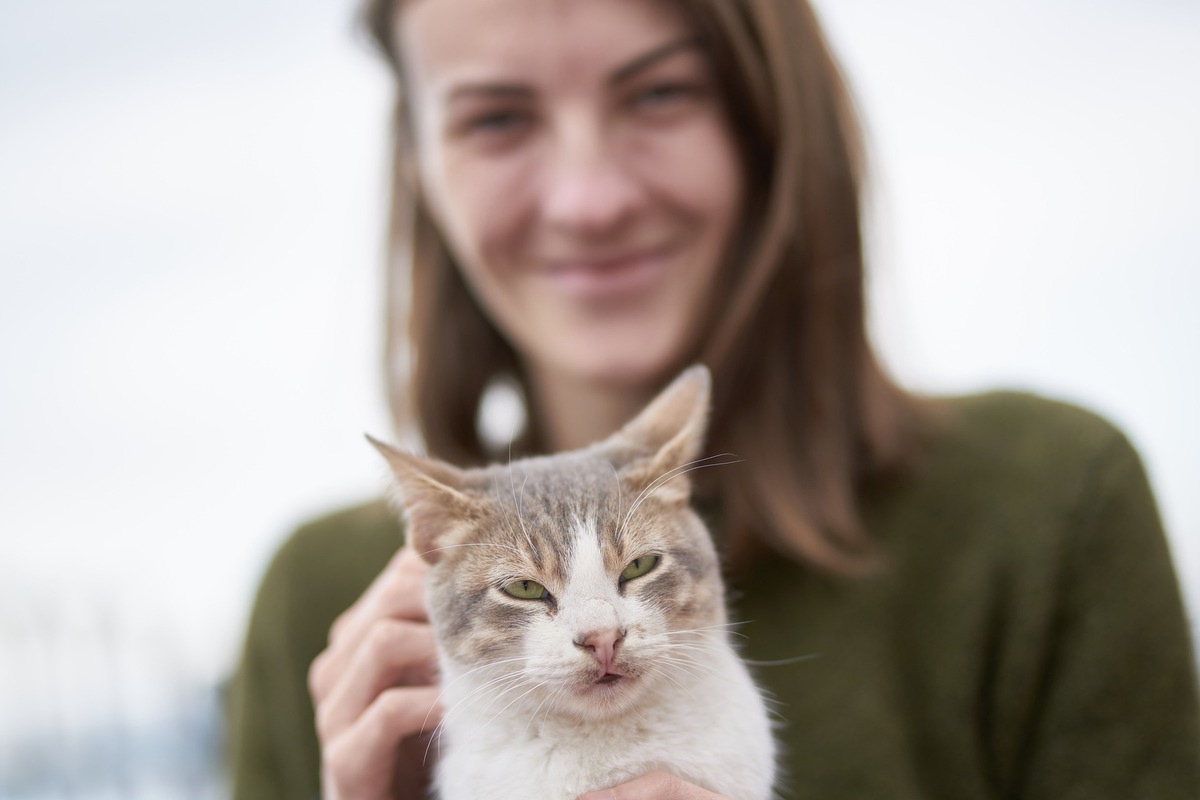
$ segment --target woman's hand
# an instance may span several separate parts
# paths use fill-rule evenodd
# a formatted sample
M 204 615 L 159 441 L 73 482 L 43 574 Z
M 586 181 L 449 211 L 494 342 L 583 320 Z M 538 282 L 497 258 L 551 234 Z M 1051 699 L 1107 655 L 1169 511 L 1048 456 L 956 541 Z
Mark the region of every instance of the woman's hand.
M 332 624 L 327 648 L 311 664 L 308 683 L 316 711 L 316 725 L 322 753 L 322 794 L 325 800 L 381 800 L 385 798 L 424 798 L 428 779 L 426 762 L 429 734 L 440 720 L 434 639 L 424 606 L 423 579 L 428 567 L 410 547 L 403 547 L 359 599 Z
M 663 771 L 655 771 L 614 787 L 587 793 L 578 800 L 727 800 L 729 799 L 686 782 L 675 776 Z

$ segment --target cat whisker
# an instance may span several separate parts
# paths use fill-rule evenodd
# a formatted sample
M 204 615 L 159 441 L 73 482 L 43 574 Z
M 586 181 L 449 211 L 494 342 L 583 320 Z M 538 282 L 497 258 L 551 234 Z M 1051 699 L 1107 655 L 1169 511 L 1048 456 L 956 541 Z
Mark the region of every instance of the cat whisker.
M 448 690 L 461 680 L 483 669 L 493 668 L 503 664 L 524 661 L 526 657 L 514 657 L 493 662 L 468 670 L 443 687 L 423 721 L 421 729 L 423 731 L 424 727 L 437 704 L 442 700 Z M 499 677 L 486 682 L 467 695 L 467 699 L 473 694 L 487 688 L 496 682 L 500 681 L 512 675 L 519 675 L 520 671 L 516 673 L 506 673 Z M 453 712 L 452 708 L 449 713 Z
M 513 461 L 513 444 L 517 435 L 518 418 L 513 418 L 510 434 L 508 438 L 508 465 L 511 466 Z
M 566 689 L 562 687 L 559 687 L 555 699 L 557 700 L 562 697 L 566 697 L 567 693 Z M 547 714 L 547 719 L 549 716 L 549 708 Z M 582 720 L 582 715 L 580 715 L 580 719 Z
M 723 630 L 731 632 L 733 628 L 744 626 L 747 623 L 743 621 L 732 621 L 705 626 L 701 626 L 689 629 L 672 629 L 649 635 L 650 636 L 668 636 L 716 630 Z
M 688 685 L 694 684 L 700 680 L 701 676 L 687 669 L 682 668 L 678 665 L 668 665 L 664 666 L 660 666 L 657 675 L 660 679 L 669 681 L 685 694 L 689 693 Z M 686 683 L 682 681 L 684 676 L 686 676 Z
M 761 667 L 771 667 L 791 665 L 821 658 L 825 654 L 819 653 L 810 654 L 781 659 L 771 660 L 751 660 L 743 659 L 744 663 L 750 666 Z
M 503 683 L 499 681 L 494 682 L 488 688 L 495 688 L 498 686 L 503 685 L 500 691 L 494 692 L 487 695 L 487 703 L 483 710 L 486 711 L 491 709 L 502 699 L 512 691 L 527 686 L 531 685 L 525 673 L 523 673 L 512 676 L 513 679 Z
M 699 674 L 716 674 L 713 668 L 694 658 L 685 656 L 673 658 L 662 656 L 659 660 L 666 664 L 685 672 L 689 675 L 695 677 Z
M 707 645 L 674 642 L 670 644 L 663 657 L 668 657 L 671 655 L 680 655 L 687 654 L 689 658 L 694 658 L 697 656 L 705 656 L 712 652 L 712 648 Z
M 463 543 L 440 546 L 420 553 L 421 556 L 461 547 L 491 547 L 507 549 L 519 555 L 523 555 L 518 548 L 506 544 L 500 543 L 476 542 L 478 543 Z
M 720 466 L 729 464 L 740 463 L 742 459 L 738 459 L 734 453 L 722 453 L 694 460 L 672 468 L 655 479 L 640 493 L 634 506 L 648 494 L 674 478 L 705 466 Z M 722 462 L 711 464 L 706 463 L 721 458 L 733 458 L 733 461 Z
M 635 705 L 635 706 L 630 707 L 626 713 L 635 717 L 644 723 L 648 727 L 652 727 L 653 723 L 649 719 L 642 710 Z
M 530 720 L 526 727 L 527 734 L 532 724 L 536 719 L 537 713 L 544 707 L 546 707 L 546 713 L 545 718 L 548 722 L 551 711 L 557 704 L 559 699 L 566 694 L 566 690 L 562 686 L 558 686 L 544 699 L 530 716 Z
M 524 732 L 527 737 L 529 731 L 537 717 L 537 715 L 550 699 L 555 697 L 557 693 L 553 692 L 546 696 L 540 704 L 535 708 L 528 721 Z M 548 716 L 549 711 L 547 711 Z
M 723 629 L 701 629 L 696 631 L 681 632 L 679 636 L 663 636 L 662 641 L 668 642 L 673 646 L 680 645 L 684 643 L 703 644 L 710 647 L 714 642 L 713 635 L 734 636 L 744 639 L 749 639 L 747 635 L 735 630 Z
M 669 681 L 682 690 L 685 687 L 668 672 L 660 667 L 657 666 L 648 671 L 648 675 L 653 676 L 657 676 Z
M 718 678 L 720 680 L 732 680 L 721 671 L 704 663 L 691 660 L 685 660 L 673 659 L 669 657 L 663 657 L 658 660 L 671 665 L 676 669 L 686 673 L 693 678 L 697 678 L 701 675 Z
M 578 712 L 578 718 L 576 724 L 572 730 L 574 731 L 579 729 L 587 720 L 582 712 Z
M 502 715 L 515 704 L 523 699 L 536 690 L 545 686 L 545 682 L 539 682 L 533 684 L 523 693 L 511 701 L 484 724 L 489 725 Z
M 513 497 L 513 501 L 517 516 L 517 520 L 527 542 L 532 550 L 536 550 L 528 531 L 525 525 L 522 514 L 521 500 L 517 493 L 515 485 L 515 479 L 514 470 L 509 470 L 510 486 Z M 522 484 L 521 495 L 522 496 L 529 477 L 527 473 Z
M 486 701 L 489 708 L 514 687 L 522 686 L 528 683 L 526 673 L 522 671 L 496 677 L 486 681 L 478 686 L 460 700 L 457 705 L 458 708 L 465 708 L 473 704 Z
M 618 520 L 622 519 L 622 506 L 623 502 L 621 481 L 617 470 L 611 461 L 606 461 L 613 474 L 617 492 L 617 513 L 614 518 Z M 622 528 L 619 526 L 616 531 L 614 537 L 615 544 L 619 546 L 621 541 Z
M 726 623 L 716 625 L 646 634 L 644 638 L 648 642 L 666 643 L 673 647 L 680 646 L 686 643 L 691 643 L 697 645 L 710 646 L 714 643 L 712 638 L 704 634 L 720 633 L 748 639 L 747 635 L 733 629 L 738 623 Z
M 639 506 L 649 495 L 669 481 L 684 474 L 703 468 L 741 463 L 743 459 L 737 458 L 735 454 L 729 453 L 722 453 L 688 462 L 668 471 L 651 482 L 637 497 L 624 518 L 618 529 L 618 538 Z M 712 463 L 707 463 L 722 458 L 730 458 L 734 460 Z
M 430 740 L 430 745 L 426 745 L 425 756 L 427 758 L 434 740 L 439 739 L 450 717 L 457 715 L 472 702 L 475 695 L 490 688 L 498 681 L 509 677 L 505 675 L 501 678 L 488 681 L 483 685 L 476 687 L 457 703 L 447 710 L 445 715 L 433 730 L 433 735 Z M 435 706 L 442 701 L 448 687 L 444 687 L 432 704 Z M 429 717 L 425 715 L 425 721 L 421 723 L 421 730 L 424 730 Z M 430 714 L 434 711 L 431 707 Z
M 514 540 L 518 540 L 520 537 L 514 527 L 510 518 L 504 518 L 504 529 Z M 492 492 L 498 497 L 502 497 L 502 491 L 500 487 L 499 476 L 495 474 L 492 481 Z M 515 506 L 515 484 L 513 487 L 514 504 Z M 518 547 L 513 549 L 520 554 L 521 552 Z
M 526 656 L 514 656 L 514 657 L 492 661 L 472 668 L 467 670 L 453 680 L 448 686 L 452 686 L 459 681 L 482 670 L 492 670 L 500 666 L 507 664 L 516 663 L 529 660 Z M 517 673 L 506 672 L 502 677 Z
M 481 695 L 486 696 L 494 703 L 497 697 L 502 696 L 515 687 L 522 685 L 524 681 L 525 669 L 514 673 L 507 673 L 487 681 L 474 689 L 451 708 L 435 728 L 423 757 L 423 763 L 427 762 L 430 748 L 435 740 L 439 742 L 447 724 L 451 717 L 458 713 L 462 713 L 465 709 L 479 700 Z M 495 695 L 491 695 L 488 690 L 507 683 L 503 690 Z M 445 689 L 438 698 L 445 694 Z M 481 667 L 469 672 L 477 671 Z M 458 678 L 465 677 L 467 673 Z M 509 659 L 513 661 L 520 659 Z
M 705 673 L 711 673 L 712 669 L 702 662 L 689 658 L 668 653 L 659 655 L 657 662 L 674 666 L 694 676 L 696 673 L 693 669 Z

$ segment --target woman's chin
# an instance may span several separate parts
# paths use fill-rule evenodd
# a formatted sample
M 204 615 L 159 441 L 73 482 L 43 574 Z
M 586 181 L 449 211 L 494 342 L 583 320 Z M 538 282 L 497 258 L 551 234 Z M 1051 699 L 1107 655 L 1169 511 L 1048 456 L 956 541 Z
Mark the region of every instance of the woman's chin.
M 606 348 L 583 354 L 571 363 L 571 368 L 579 378 L 590 384 L 608 389 L 640 393 L 653 393 L 686 365 L 686 358 L 678 353 L 683 348 L 656 346 L 652 337 L 647 336 L 640 340 L 633 336 L 628 346 Z

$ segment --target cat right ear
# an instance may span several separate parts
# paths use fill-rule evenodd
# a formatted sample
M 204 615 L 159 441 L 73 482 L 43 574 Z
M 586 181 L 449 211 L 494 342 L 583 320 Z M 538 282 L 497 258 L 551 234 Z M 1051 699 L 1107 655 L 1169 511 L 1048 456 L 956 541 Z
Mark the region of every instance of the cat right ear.
M 684 371 L 637 416 L 613 437 L 614 441 L 632 443 L 649 457 L 640 458 L 622 469 L 622 475 L 634 491 L 652 488 L 660 499 L 670 502 L 686 503 L 690 496 L 690 483 L 686 477 L 686 468 L 701 452 L 706 431 L 711 393 L 711 374 L 705 366 L 696 365 Z
M 474 516 L 476 502 L 465 490 L 466 480 L 463 472 L 441 461 L 404 452 L 367 435 L 367 439 L 386 459 L 396 480 L 393 498 L 402 510 L 407 521 L 406 539 L 426 562 L 432 564 L 439 560 L 443 549 L 459 527 Z

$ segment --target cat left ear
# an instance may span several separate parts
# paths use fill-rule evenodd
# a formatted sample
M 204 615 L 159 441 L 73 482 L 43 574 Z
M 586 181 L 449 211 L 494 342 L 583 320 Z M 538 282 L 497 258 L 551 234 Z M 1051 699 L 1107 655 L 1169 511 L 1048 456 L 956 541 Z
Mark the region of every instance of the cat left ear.
M 428 563 L 433 564 L 440 558 L 441 550 L 458 527 L 471 517 L 475 503 L 465 491 L 467 481 L 463 472 L 444 462 L 403 452 L 368 435 L 367 439 L 386 459 L 396 480 L 396 498 L 407 520 L 406 538 L 417 553 Z
M 617 433 L 613 438 L 634 444 L 639 450 L 653 454 L 648 458 L 637 458 L 622 471 L 622 475 L 635 490 L 640 491 L 655 485 L 654 494 L 665 502 L 686 503 L 690 498 L 690 481 L 685 477 L 686 466 L 698 457 L 702 449 L 707 427 L 711 389 L 711 374 L 704 365 L 696 365 L 684 371 L 635 418 Z

